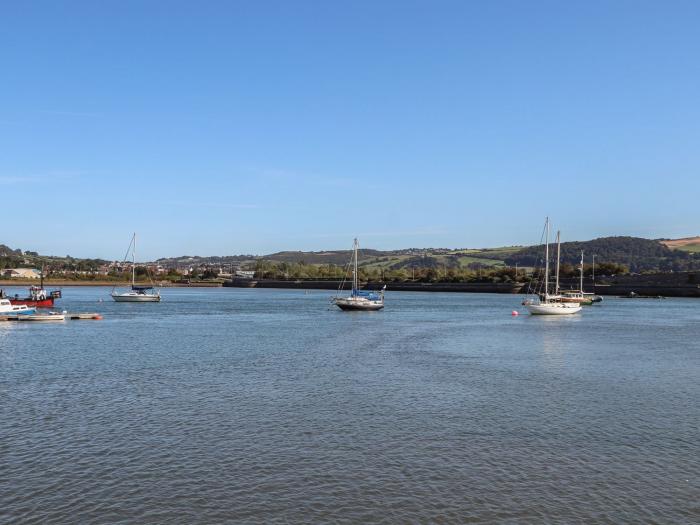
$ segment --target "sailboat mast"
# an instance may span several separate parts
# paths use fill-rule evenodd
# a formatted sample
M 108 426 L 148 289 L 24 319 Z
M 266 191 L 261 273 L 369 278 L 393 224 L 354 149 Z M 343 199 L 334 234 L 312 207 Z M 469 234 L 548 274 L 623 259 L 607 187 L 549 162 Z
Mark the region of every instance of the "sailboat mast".
M 557 231 L 557 252 L 556 275 L 556 279 L 555 294 L 558 295 L 560 288 L 559 278 L 560 270 L 560 231 Z
M 132 287 L 135 286 L 135 255 L 136 237 L 136 233 L 134 233 L 133 235 L 132 244 L 133 242 L 132 251 Z
M 356 237 L 354 240 L 354 261 L 353 284 L 353 293 L 359 288 L 358 283 L 358 241 Z
M 546 227 L 545 250 L 545 277 L 544 275 L 545 283 L 545 302 L 548 298 L 548 289 L 549 267 L 549 219 L 547 216 L 546 221 Z
M 584 265 L 584 252 L 582 249 L 581 253 L 580 272 L 580 292 L 583 293 L 583 285 Z

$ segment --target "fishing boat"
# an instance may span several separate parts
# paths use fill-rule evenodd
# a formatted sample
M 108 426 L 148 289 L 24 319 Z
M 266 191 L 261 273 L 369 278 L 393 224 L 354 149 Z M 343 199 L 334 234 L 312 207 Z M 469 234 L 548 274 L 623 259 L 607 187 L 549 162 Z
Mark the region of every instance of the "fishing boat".
M 8 298 L 13 305 L 25 305 L 30 307 L 47 308 L 53 307 L 55 300 L 61 298 L 61 290 L 56 290 L 48 291 L 44 289 L 44 270 L 42 266 L 40 277 L 41 279 L 39 286 L 31 286 L 29 289 L 29 294 L 27 297 L 21 298 L 17 295 Z
M 337 295 L 332 299 L 332 303 L 341 309 L 347 311 L 374 311 L 384 308 L 384 297 L 385 285 L 380 292 L 363 290 L 359 290 L 358 258 L 359 244 L 356 237 L 353 244 L 353 253 L 351 260 L 348 264 L 348 272 L 352 266 L 352 290 L 350 296 L 343 297 L 339 296 L 346 282 L 346 278 L 344 278 L 339 287 Z
M 34 314 L 37 308 L 28 306 L 24 304 L 17 305 L 13 305 L 9 299 L 5 298 L 0 299 L 0 316 L 4 316 L 25 315 Z
M 579 303 L 571 302 L 561 302 L 561 297 L 557 294 L 559 281 L 559 270 L 560 236 L 558 232 L 557 237 L 558 250 L 557 265 L 557 270 L 555 290 L 555 294 L 549 295 L 549 236 L 550 224 L 548 216 L 545 223 L 545 261 L 544 288 L 541 293 L 536 295 L 537 299 L 532 300 L 528 299 L 523 303 L 527 308 L 531 315 L 567 315 L 576 313 L 581 311 L 582 307 Z
M 131 289 L 128 291 L 120 293 L 116 291 L 116 286 L 112 289 L 111 296 L 114 301 L 119 302 L 160 302 L 161 298 L 158 290 L 152 285 L 136 285 L 135 279 L 136 259 L 135 253 L 136 247 L 136 233 L 134 233 L 125 257 L 125 262 L 131 250 L 132 262 L 131 266 L 132 270 Z

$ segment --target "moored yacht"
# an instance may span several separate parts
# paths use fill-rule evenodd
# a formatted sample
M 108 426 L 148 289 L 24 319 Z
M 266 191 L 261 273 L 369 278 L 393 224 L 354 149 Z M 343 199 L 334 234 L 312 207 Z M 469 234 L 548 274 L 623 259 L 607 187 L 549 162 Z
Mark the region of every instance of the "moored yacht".
M 116 302 L 159 302 L 161 299 L 159 292 L 152 284 L 145 286 L 135 284 L 135 270 L 136 266 L 135 255 L 136 235 L 134 232 L 131 242 L 127 251 L 127 257 L 130 250 L 132 254 L 132 269 L 131 290 L 129 291 L 118 293 L 115 286 L 111 293 L 112 299 Z
M 573 314 L 579 312 L 582 308 L 579 303 L 571 302 L 562 302 L 561 297 L 558 293 L 559 281 L 559 262 L 560 236 L 557 232 L 558 257 L 557 258 L 557 270 L 555 292 L 554 296 L 549 294 L 549 234 L 550 224 L 548 216 L 545 225 L 545 262 L 544 285 L 543 293 L 537 294 L 537 299 L 533 300 L 528 299 L 523 303 L 528 309 L 531 315 L 564 315 Z
M 353 278 L 351 295 L 347 297 L 340 297 L 340 292 L 345 284 L 345 279 L 342 281 L 338 291 L 338 295 L 332 299 L 332 303 L 344 310 L 363 310 L 368 311 L 384 309 L 384 295 L 385 285 L 380 292 L 361 290 L 359 289 L 358 268 L 358 257 L 359 243 L 355 237 L 353 247 L 353 255 L 348 267 L 352 266 L 352 274 Z

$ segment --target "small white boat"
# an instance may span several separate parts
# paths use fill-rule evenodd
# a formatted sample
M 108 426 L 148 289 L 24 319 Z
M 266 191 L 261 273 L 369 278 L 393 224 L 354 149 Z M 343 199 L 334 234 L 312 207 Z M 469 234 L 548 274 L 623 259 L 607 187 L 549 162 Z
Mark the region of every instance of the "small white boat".
M 134 233 L 131 242 L 127 251 L 127 257 L 130 250 L 132 253 L 132 271 L 131 290 L 129 291 L 120 293 L 116 291 L 116 286 L 112 289 L 111 296 L 115 302 L 160 302 L 161 298 L 158 290 L 153 286 L 140 286 L 135 284 L 135 270 L 136 266 L 135 257 L 136 233 Z
M 17 304 L 13 305 L 9 299 L 4 298 L 0 300 L 0 315 L 4 316 L 11 315 L 27 315 L 34 314 L 37 308 L 32 307 L 22 304 Z
M 342 281 L 338 291 L 338 295 L 332 299 L 332 303 L 343 310 L 368 311 L 375 311 L 384 308 L 384 293 L 385 287 L 379 292 L 363 290 L 359 290 L 358 263 L 358 256 L 359 244 L 357 239 L 354 239 L 353 250 L 353 256 L 348 266 L 352 265 L 353 280 L 351 296 L 345 297 L 340 297 L 339 295 L 345 283 L 345 279 Z
M 596 303 L 602 302 L 602 297 L 590 292 L 582 292 L 579 290 L 567 290 L 561 292 L 561 302 L 578 303 L 584 305 L 590 305 Z
M 561 292 L 561 302 L 578 303 L 584 305 L 589 305 L 602 302 L 603 298 L 595 293 L 587 292 L 583 291 L 584 258 L 584 252 L 581 250 L 581 259 L 579 267 L 580 277 L 579 290 L 567 290 Z

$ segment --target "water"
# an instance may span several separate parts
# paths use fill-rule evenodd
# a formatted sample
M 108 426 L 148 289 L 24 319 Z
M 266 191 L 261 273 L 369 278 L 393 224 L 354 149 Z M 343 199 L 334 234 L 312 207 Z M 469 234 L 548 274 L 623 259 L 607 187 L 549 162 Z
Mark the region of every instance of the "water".
M 510 317 L 510 311 L 520 309 L 518 296 L 389 292 L 384 312 L 346 313 L 327 307 L 328 292 L 227 289 L 165 289 L 162 304 L 113 304 L 106 288 L 68 288 L 60 305 L 71 311 L 101 311 L 104 321 L 76 321 L 53 325 L 0 323 L 0 522 L 55 523 L 95 522 L 202 523 L 231 522 L 254 523 L 576 523 L 697 523 L 700 519 L 700 300 L 609 300 L 572 317 Z

